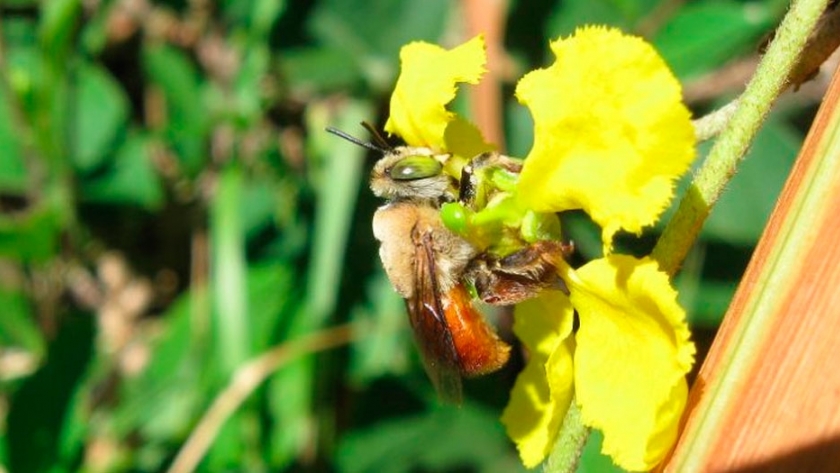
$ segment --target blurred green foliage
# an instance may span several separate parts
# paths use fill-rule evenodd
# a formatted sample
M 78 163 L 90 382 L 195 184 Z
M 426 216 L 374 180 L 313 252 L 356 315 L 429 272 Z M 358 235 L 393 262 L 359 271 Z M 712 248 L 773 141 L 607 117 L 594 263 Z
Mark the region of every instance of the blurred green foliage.
M 440 0 L 322 0 L 311 2 L 275 0 L 170 1 L 152 0 L 4 0 L 0 6 L 0 470 L 13 472 L 164 471 L 204 413 L 243 363 L 278 345 L 347 321 L 362 328 L 340 349 L 292 359 L 260 386 L 225 423 L 199 467 L 200 471 L 515 471 L 522 468 L 497 419 L 521 363 L 521 355 L 499 374 L 467 383 L 467 399 L 461 408 L 440 406 L 417 360 L 402 304 L 381 271 L 369 222 L 377 202 L 366 189 L 367 153 L 323 132 L 326 125 L 364 136 L 358 122 L 384 123 L 389 88 L 397 76 L 399 47 L 412 39 L 450 44 L 464 33 L 464 12 L 457 3 Z M 730 62 L 750 57 L 787 8 L 784 1 L 522 0 L 509 4 L 505 45 L 519 74 L 545 63 L 548 41 L 586 23 L 607 23 L 649 37 L 688 87 Z M 814 106 L 807 99 L 786 101 L 770 119 L 677 281 L 702 346 L 722 316 L 799 146 Z M 530 145 L 530 117 L 508 97 L 505 114 L 509 153 L 523 157 Z M 600 252 L 597 229 L 573 213 L 564 220 L 583 260 Z M 605 471 L 610 462 L 597 454 L 597 438 L 584 456 L 581 471 Z M 699 116 L 738 92 L 723 89 L 715 96 L 690 103 Z M 656 235 L 656 229 L 642 239 L 623 242 L 636 251 L 646 251 Z

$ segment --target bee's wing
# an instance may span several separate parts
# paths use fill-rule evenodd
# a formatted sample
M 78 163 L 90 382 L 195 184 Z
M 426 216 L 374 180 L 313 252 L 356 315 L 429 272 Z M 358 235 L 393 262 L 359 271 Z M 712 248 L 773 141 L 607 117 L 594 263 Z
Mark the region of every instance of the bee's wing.
M 420 232 L 416 231 L 411 233 L 415 251 L 415 286 L 412 297 L 405 300 L 415 338 L 419 347 L 426 370 L 442 399 L 448 402 L 460 403 L 462 389 L 459 358 L 445 315 L 442 300 L 442 295 L 436 277 L 436 259 L 431 232 Z

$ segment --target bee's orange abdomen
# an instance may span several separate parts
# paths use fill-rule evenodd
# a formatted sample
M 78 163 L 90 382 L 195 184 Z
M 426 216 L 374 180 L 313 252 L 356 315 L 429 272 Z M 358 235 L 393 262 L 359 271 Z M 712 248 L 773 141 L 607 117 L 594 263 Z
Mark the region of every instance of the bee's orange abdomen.
M 459 360 L 461 374 L 467 377 L 483 375 L 500 369 L 508 360 L 510 353 L 510 346 L 500 339 L 493 328 L 484 318 L 473 304 L 467 291 L 463 285 L 457 284 L 445 296 L 443 303 L 445 316 Z

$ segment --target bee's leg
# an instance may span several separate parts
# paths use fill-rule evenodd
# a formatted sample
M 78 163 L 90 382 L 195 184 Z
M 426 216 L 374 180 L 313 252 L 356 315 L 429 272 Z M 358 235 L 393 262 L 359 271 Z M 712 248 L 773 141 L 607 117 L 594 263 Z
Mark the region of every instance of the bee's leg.
M 463 167 L 461 171 L 461 175 L 459 183 L 459 189 L 458 198 L 459 202 L 471 208 L 472 208 L 476 198 L 478 184 L 473 163 L 477 157 Z
M 523 161 L 494 152 L 485 152 L 471 159 L 469 163 L 462 168 L 459 184 L 459 196 L 458 200 L 467 207 L 472 208 L 481 207 L 487 190 L 482 187 L 487 185 L 482 176 L 482 171 L 487 168 L 492 167 L 496 167 L 517 175 L 521 170 Z
M 573 253 L 573 244 L 556 241 L 540 241 L 503 258 L 496 258 L 486 253 L 472 260 L 466 270 L 465 277 L 475 287 L 478 297 L 486 303 L 497 305 L 506 305 L 515 304 L 534 297 L 541 291 L 545 289 L 559 290 L 569 294 L 567 286 L 558 274 L 557 268 L 561 260 Z

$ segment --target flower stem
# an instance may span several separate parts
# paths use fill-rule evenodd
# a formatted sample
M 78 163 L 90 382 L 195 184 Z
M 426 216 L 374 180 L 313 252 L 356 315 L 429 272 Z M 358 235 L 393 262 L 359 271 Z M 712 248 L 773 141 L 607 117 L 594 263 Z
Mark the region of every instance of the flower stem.
M 702 225 L 728 182 L 732 177 L 775 99 L 785 88 L 791 69 L 795 66 L 809 35 L 827 4 L 827 0 L 799 0 L 793 2 L 757 70 L 741 97 L 736 111 L 712 148 L 706 160 L 695 176 L 691 185 L 653 251 L 653 257 L 659 262 L 662 269 L 670 274 L 675 273 L 698 235 Z
M 698 143 L 714 137 L 721 133 L 725 128 L 734 113 L 737 109 L 739 99 L 735 99 L 722 107 L 707 115 L 692 121 L 695 131 L 695 138 Z
M 570 473 L 576 471 L 579 459 L 589 435 L 590 429 L 583 425 L 580 411 L 574 398 L 570 405 L 553 448 L 543 466 L 544 473 Z

